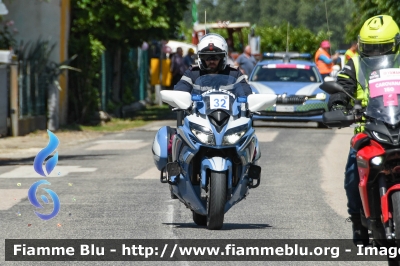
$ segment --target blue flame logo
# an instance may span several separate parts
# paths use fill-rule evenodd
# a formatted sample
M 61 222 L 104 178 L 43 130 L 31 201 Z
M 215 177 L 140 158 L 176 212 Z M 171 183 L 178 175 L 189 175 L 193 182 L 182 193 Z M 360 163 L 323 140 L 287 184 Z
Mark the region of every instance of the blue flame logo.
M 55 151 L 59 143 L 59 141 L 57 137 L 49 130 L 47 130 L 50 139 L 48 145 L 38 153 L 34 160 L 33 166 L 34 166 L 35 171 L 39 174 L 43 176 L 47 176 L 46 175 L 43 170 L 43 164 L 46 158 L 54 151 Z M 58 152 L 56 152 L 53 157 L 48 160 L 45 165 L 46 167 L 47 174 L 49 175 L 56 165 L 58 161 Z
M 43 220 L 47 220 L 51 219 L 57 215 L 60 209 L 60 202 L 58 197 L 56 193 L 53 191 L 49 189 L 43 188 L 43 190 L 47 192 L 50 196 L 54 205 L 53 211 L 49 214 L 42 214 L 35 211 L 34 213 L 40 218 Z M 43 207 L 39 202 L 36 197 L 36 192 L 39 186 L 43 184 L 51 185 L 51 183 L 46 180 L 42 180 L 35 182 L 30 188 L 28 192 L 28 198 L 32 205 L 33 205 L 38 208 L 43 208 Z M 41 195 L 41 199 L 42 199 L 44 203 L 48 204 L 49 202 L 48 198 L 44 195 Z
M 51 131 L 47 130 L 49 137 L 49 142 L 47 146 L 38 153 L 34 160 L 33 166 L 35 171 L 42 176 L 48 175 L 52 172 L 56 165 L 58 161 L 58 151 L 49 159 L 47 161 L 45 165 L 46 173 L 44 172 L 43 165 L 47 157 L 55 151 L 59 143 L 58 138 Z M 53 191 L 49 189 L 43 188 L 43 190 L 49 194 L 52 200 L 54 206 L 53 211 L 49 214 L 42 214 L 35 211 L 34 213 L 43 220 L 47 220 L 51 219 L 57 215 L 60 209 L 60 202 L 57 194 Z M 43 184 L 50 185 L 52 184 L 46 180 L 41 180 L 34 183 L 30 188 L 28 192 L 28 198 L 32 205 L 38 208 L 44 208 L 39 202 L 36 197 L 36 193 L 39 186 Z M 49 204 L 49 200 L 44 194 L 40 197 L 45 204 Z

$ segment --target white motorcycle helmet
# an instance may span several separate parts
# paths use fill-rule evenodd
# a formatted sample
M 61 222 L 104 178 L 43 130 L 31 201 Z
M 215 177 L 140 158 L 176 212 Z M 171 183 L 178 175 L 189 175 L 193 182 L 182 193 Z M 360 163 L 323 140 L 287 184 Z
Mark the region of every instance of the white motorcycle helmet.
M 228 47 L 226 42 L 224 38 L 218 34 L 212 33 L 208 33 L 202 38 L 198 44 L 197 49 L 198 61 L 198 65 L 201 70 L 209 70 L 205 61 L 209 57 L 217 57 L 221 59 L 219 62 L 217 69 L 219 71 L 225 69 L 227 61 L 227 53 Z

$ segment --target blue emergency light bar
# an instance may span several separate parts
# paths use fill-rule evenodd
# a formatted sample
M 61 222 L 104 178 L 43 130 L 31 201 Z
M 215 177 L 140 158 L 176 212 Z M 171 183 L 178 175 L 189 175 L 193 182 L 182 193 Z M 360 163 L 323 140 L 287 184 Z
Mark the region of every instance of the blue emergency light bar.
M 272 53 L 268 52 L 267 53 L 263 53 L 263 57 L 265 58 L 272 59 L 284 59 L 289 61 L 292 59 L 305 59 L 309 60 L 312 59 L 312 55 L 309 53 L 288 52 L 276 52 Z

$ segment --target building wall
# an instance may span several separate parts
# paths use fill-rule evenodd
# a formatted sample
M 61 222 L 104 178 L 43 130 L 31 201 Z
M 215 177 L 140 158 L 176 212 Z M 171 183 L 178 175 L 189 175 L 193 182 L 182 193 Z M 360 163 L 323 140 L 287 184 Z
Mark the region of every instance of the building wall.
M 25 44 L 29 41 L 36 42 L 40 36 L 42 40 L 48 40 L 52 43 L 57 43 L 51 55 L 51 61 L 60 62 L 60 28 L 61 6 L 61 0 L 51 0 L 47 1 L 37 0 L 14 0 L 10 1 L 4 0 L 3 2 L 6 6 L 9 12 L 3 19 L 14 21 L 14 26 L 18 31 L 15 37 L 18 43 L 22 40 Z
M 56 63 L 60 63 L 68 58 L 68 41 L 70 0 L 2 0 L 10 12 L 2 18 L 5 20 L 14 20 L 14 26 L 18 31 L 15 37 L 19 44 L 21 40 L 25 43 L 29 41 L 36 42 L 39 38 L 50 41 L 51 44 L 57 44 L 51 54 L 50 59 Z M 66 75 L 59 78 L 60 85 L 62 89 L 60 96 L 60 110 L 59 114 L 60 124 L 65 124 L 67 111 L 67 80 Z

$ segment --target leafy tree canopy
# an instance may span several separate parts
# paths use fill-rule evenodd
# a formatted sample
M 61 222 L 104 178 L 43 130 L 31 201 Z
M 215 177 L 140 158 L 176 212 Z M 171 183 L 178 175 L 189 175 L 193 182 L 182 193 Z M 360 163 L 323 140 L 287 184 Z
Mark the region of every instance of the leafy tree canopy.
M 74 21 L 73 19 L 72 31 L 77 33 L 90 34 L 100 41 L 107 47 L 114 45 L 121 45 L 138 46 L 144 41 L 154 38 L 171 38 L 175 33 L 190 0 L 73 0 L 72 2 Z
M 346 48 L 350 41 L 345 39 L 345 33 L 346 25 L 350 24 L 352 11 L 356 12 L 356 6 L 352 0 L 249 0 L 198 0 L 198 14 L 200 23 L 204 23 L 206 10 L 207 22 L 226 21 L 228 20 L 233 22 L 246 21 L 256 25 L 256 30 L 265 27 L 278 27 L 285 25 L 289 22 L 292 27 L 304 31 L 305 35 L 312 33 L 318 36 L 320 32 L 324 32 L 330 36 L 331 43 L 334 48 Z M 185 15 L 185 21 L 186 27 L 191 27 L 188 15 Z M 286 42 L 286 34 L 282 41 Z
M 346 36 L 348 39 L 353 38 L 357 38 L 360 30 L 365 21 L 369 18 L 376 15 L 391 15 L 400 27 L 400 2 L 397 0 L 372 0 L 368 1 L 358 0 L 353 0 L 358 8 L 358 10 L 352 14 L 352 20 L 350 24 L 347 28 L 347 34 Z

